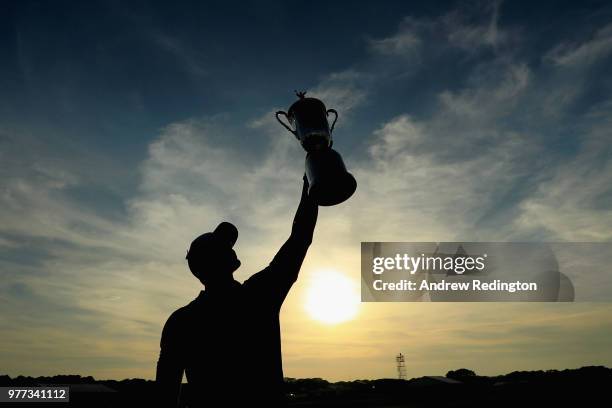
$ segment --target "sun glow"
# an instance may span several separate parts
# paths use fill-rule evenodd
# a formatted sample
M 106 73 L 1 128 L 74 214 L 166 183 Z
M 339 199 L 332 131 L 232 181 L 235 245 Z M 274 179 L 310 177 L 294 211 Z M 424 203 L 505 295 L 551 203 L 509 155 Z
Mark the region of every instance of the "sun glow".
M 343 274 L 332 270 L 318 271 L 313 277 L 306 296 L 305 308 L 309 315 L 315 320 L 328 324 L 336 324 L 350 320 L 356 316 L 359 309 L 360 299 L 359 293 L 355 284 L 350 278 Z

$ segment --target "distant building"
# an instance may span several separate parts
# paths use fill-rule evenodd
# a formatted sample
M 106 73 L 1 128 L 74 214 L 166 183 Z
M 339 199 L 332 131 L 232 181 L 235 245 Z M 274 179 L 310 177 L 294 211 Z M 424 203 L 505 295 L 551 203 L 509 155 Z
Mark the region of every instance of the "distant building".
M 429 386 L 447 384 L 463 384 L 460 381 L 442 376 L 423 376 L 425 377 L 415 378 L 410 381 L 411 385 L 418 386 Z

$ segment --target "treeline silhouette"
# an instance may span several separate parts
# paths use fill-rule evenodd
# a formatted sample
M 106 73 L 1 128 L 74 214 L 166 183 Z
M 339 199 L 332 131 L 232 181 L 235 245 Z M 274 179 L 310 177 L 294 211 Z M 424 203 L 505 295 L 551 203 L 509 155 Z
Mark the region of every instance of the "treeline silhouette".
M 498 407 L 513 407 L 584 406 L 599 401 L 596 405 L 609 405 L 605 401 L 609 400 L 608 390 L 612 383 L 612 369 L 602 366 L 589 366 L 576 369 L 537 371 L 519 371 L 497 376 L 481 376 L 465 368 L 447 372 L 446 376 L 427 376 L 408 380 L 386 379 L 331 382 L 318 378 L 300 379 L 286 378 L 286 392 L 290 407 Z M 51 377 L 10 377 L 3 374 L 0 378 L 0 386 L 13 386 L 70 385 L 70 403 L 45 403 L 44 406 L 80 407 L 156 407 L 155 381 L 141 379 L 109 380 L 95 380 L 92 376 L 83 377 L 76 375 L 59 375 Z M 189 386 L 183 383 L 182 400 L 190 391 Z M 40 403 L 27 404 L 15 403 L 18 407 L 33 406 L 41 407 Z M 240 392 L 240 382 L 236 380 L 236 392 Z

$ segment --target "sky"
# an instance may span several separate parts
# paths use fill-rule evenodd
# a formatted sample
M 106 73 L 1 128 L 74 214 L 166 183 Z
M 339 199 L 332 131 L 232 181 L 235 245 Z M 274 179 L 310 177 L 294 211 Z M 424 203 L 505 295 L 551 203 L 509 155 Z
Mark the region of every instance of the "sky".
M 284 372 L 287 377 L 321 377 L 331 381 L 395 377 L 395 354 L 405 354 L 408 377 L 443 374 L 463 366 L 486 376 L 518 370 L 574 368 L 586 365 L 612 365 L 612 306 L 608 303 L 531 304 L 365 303 L 356 305 L 351 319 L 332 325 L 318 320 L 308 311 L 322 275 L 333 275 L 359 292 L 360 241 L 611 241 L 612 232 L 612 6 L 603 1 L 309 2 L 134 2 L 2 1 L 0 20 L 0 279 L 0 373 L 12 375 L 82 374 L 102 378 L 154 378 L 162 325 L 171 312 L 194 298 L 203 287 L 189 272 L 184 256 L 192 239 L 227 219 L 241 231 L 235 248 L 243 266 L 234 274 L 240 282 L 265 267 L 287 237 L 300 193 L 305 153 L 291 135 L 275 121 L 273 113 L 295 101 L 294 89 L 305 90 L 339 112 L 333 143 L 358 181 L 357 193 L 346 203 L 321 209 L 312 247 L 281 313 Z M 255 372 L 248 364 L 249 340 L 244 336 L 244 375 Z

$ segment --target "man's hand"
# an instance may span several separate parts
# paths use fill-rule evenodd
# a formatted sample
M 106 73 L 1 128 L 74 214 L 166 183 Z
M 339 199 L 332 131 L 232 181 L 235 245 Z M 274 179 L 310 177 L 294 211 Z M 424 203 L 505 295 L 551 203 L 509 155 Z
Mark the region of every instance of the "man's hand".
M 294 218 L 292 226 L 291 237 L 308 245 L 311 243 L 318 214 L 318 206 L 308 194 L 309 187 L 309 183 L 306 175 L 304 173 L 303 180 L 303 185 L 300 202 Z
M 305 173 L 303 176 L 303 183 L 302 194 L 301 196 L 302 200 L 307 197 L 308 197 L 309 182 L 307 177 Z

